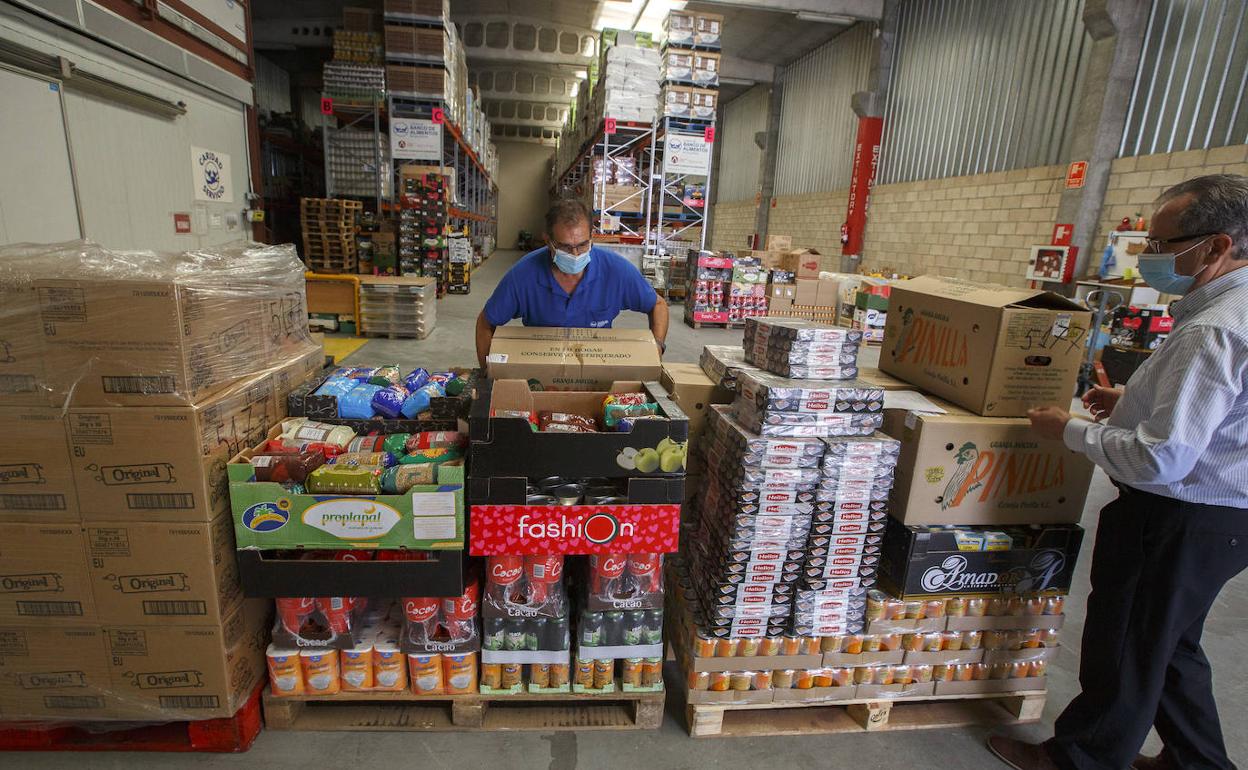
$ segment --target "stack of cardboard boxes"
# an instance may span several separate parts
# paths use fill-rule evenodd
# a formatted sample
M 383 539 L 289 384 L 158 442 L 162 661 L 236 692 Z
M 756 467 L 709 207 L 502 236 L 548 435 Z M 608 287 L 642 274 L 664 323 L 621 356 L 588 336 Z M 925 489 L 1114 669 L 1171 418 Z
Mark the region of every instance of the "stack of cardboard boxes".
M 7 438 L 0 446 L 0 719 L 167 720 L 231 716 L 260 680 L 267 608 L 243 600 L 237 581 L 225 470 L 228 459 L 284 414 L 285 394 L 321 364 L 321 348 L 308 337 L 300 264 L 291 249 L 264 248 L 176 255 L 114 254 L 92 246 L 0 255 L 6 268 L 0 287 L 0 429 Z

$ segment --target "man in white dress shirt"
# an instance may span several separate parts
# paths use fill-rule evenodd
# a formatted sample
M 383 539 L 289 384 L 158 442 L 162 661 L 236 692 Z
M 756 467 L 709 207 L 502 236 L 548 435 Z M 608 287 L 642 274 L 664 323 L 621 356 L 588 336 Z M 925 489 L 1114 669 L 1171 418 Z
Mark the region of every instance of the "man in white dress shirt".
M 1205 618 L 1224 584 L 1248 567 L 1248 268 L 1248 176 L 1211 174 L 1176 185 L 1162 194 L 1140 262 L 1141 276 L 1158 291 L 1182 297 L 1172 305 L 1174 331 L 1121 389 L 1096 387 L 1082 398 L 1095 421 L 1084 420 L 1052 406 L 1031 411 L 1034 430 L 1086 455 L 1109 475 L 1121 494 L 1101 512 L 1094 550 L 1079 678 L 1082 690 L 1056 721 L 1054 738 L 1039 746 L 997 736 L 988 745 L 1006 763 L 1021 770 L 1205 768 L 1227 770 L 1236 767 L 1227 756 L 1211 686 L 1212 672 L 1200 643 Z M 1157 729 L 1165 748 L 1157 758 L 1137 756 L 1152 726 Z

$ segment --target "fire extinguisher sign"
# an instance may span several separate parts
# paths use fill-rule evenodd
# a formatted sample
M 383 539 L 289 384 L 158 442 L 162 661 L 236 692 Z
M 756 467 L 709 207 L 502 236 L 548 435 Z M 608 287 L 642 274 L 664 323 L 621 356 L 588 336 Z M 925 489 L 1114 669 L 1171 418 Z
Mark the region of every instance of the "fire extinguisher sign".
M 668 553 L 678 550 L 680 506 L 669 504 L 532 506 L 526 505 L 473 505 L 471 511 L 470 554 L 479 556 L 506 555 L 644 553 Z

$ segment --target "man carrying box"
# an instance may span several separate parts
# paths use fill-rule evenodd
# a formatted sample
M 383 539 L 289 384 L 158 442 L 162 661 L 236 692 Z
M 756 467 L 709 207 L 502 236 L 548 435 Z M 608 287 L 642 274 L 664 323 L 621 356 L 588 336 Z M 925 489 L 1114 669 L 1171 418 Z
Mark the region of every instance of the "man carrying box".
M 1081 420 L 1054 406 L 1029 412 L 1035 431 L 1083 453 L 1108 473 L 1121 495 L 1101 511 L 1095 546 L 1080 669 L 1081 692 L 1056 721 L 1054 738 L 1039 746 L 996 736 L 988 746 L 1011 766 L 1025 770 L 1051 768 L 1234 768 L 1224 744 L 1211 685 L 1212 671 L 1200 643 L 1205 618 L 1224 584 L 1248 566 L 1248 292 L 1248 176 L 1209 175 L 1178 184 L 1162 194 L 1139 265 L 1143 277 L 1155 290 L 1184 297 L 1173 305 L 1174 332 L 1122 389 L 1094 388 L 1083 399 L 1096 421 Z M 1154 725 L 1165 746 L 1157 758 L 1135 756 Z
M 526 254 L 506 273 L 476 321 L 476 346 L 479 364 L 484 369 L 495 329 L 516 318 L 522 318 L 525 326 L 585 328 L 609 328 L 622 309 L 649 314 L 650 328 L 662 353 L 670 319 L 667 304 L 646 281 L 638 269 L 618 254 L 592 245 L 590 234 L 590 211 L 577 199 L 564 199 L 555 202 L 546 213 L 545 229 L 548 246 Z

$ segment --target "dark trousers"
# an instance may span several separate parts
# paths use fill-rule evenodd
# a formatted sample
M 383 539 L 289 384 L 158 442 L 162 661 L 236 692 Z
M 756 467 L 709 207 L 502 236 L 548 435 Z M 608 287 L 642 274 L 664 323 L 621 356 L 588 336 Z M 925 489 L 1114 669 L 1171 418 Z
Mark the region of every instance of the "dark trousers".
M 1056 721 L 1055 736 L 1045 745 L 1054 761 L 1065 770 L 1123 770 L 1129 767 L 1155 725 L 1173 762 L 1182 768 L 1227 770 L 1235 767 L 1227 756 L 1212 690 L 1212 671 L 1200 643 L 1205 617 L 1224 584 L 1248 566 L 1248 510 L 1193 504 L 1121 487 L 1120 497 L 1102 510 L 1095 543 L 1079 676 L 1082 690 Z

